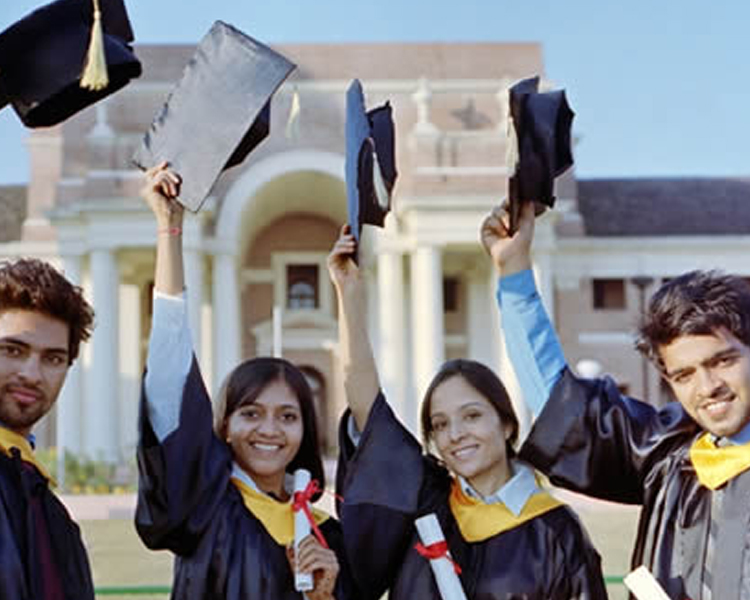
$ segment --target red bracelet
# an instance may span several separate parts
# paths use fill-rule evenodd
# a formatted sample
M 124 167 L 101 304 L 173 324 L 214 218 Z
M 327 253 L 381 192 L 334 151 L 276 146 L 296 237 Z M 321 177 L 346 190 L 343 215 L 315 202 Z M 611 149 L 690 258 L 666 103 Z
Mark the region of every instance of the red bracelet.
M 160 229 L 158 230 L 158 234 L 160 234 L 174 236 L 180 235 L 182 232 L 182 228 L 178 227 L 168 227 L 170 228 L 166 228 Z

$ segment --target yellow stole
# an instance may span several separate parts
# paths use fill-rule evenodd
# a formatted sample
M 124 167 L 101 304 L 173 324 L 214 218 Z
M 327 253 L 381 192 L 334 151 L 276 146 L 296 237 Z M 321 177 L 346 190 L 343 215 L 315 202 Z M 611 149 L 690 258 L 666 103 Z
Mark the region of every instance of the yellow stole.
M 463 538 L 469 542 L 480 542 L 506 531 L 510 530 L 536 517 L 564 504 L 547 493 L 540 491 L 531 496 L 527 501 L 519 515 L 515 515 L 511 510 L 502 503 L 486 504 L 465 494 L 457 480 L 453 480 L 449 503 L 453 515 L 457 522 Z
M 286 546 L 292 543 L 294 539 L 294 514 L 291 499 L 286 502 L 281 502 L 255 490 L 237 478 L 232 477 L 231 481 L 241 493 L 245 506 L 263 525 L 266 530 L 279 545 Z M 331 517 L 328 514 L 312 507 L 312 512 L 315 522 L 319 525 Z
M 35 457 L 31 445 L 27 439 L 21 435 L 6 428 L 0 426 L 0 450 L 8 456 L 12 456 L 11 452 L 11 448 L 17 448 L 20 452 L 21 458 L 23 461 L 35 466 L 44 478 L 53 485 L 56 485 L 53 479 L 39 460 Z
M 690 458 L 700 483 L 711 490 L 715 490 L 733 478 L 750 468 L 750 443 L 742 445 L 732 445 L 717 447 L 709 433 L 705 433 L 696 440 L 691 447 L 689 452 Z

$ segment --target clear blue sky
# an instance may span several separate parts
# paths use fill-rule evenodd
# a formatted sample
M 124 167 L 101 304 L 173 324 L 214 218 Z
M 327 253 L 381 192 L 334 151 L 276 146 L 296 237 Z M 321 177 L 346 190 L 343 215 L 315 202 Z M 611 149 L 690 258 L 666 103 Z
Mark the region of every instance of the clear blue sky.
M 215 19 L 223 19 L 265 42 L 430 41 L 537 41 L 543 45 L 547 77 L 566 90 L 577 115 L 574 129 L 580 140 L 575 153 L 578 177 L 683 176 L 750 176 L 750 74 L 746 63 L 750 57 L 750 2 L 744 0 L 514 0 L 272 0 L 262 3 L 252 0 L 127 0 L 127 4 L 138 41 L 146 43 L 196 43 Z M 29 178 L 23 141 L 26 135 L 11 108 L 0 111 L 0 184 L 25 182 Z M 0 0 L 0 29 L 6 27 L 43 2 L 32 0 Z

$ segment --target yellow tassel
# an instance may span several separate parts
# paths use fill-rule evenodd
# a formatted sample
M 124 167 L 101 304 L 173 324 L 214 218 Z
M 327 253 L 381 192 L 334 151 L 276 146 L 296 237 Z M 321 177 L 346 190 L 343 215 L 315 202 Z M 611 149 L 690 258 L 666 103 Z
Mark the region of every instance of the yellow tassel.
M 96 91 L 106 88 L 109 83 L 107 68 L 101 19 L 101 13 L 99 5 L 99 0 L 93 0 L 94 6 L 94 16 L 89 47 L 85 67 L 81 78 L 80 85 L 83 88 Z

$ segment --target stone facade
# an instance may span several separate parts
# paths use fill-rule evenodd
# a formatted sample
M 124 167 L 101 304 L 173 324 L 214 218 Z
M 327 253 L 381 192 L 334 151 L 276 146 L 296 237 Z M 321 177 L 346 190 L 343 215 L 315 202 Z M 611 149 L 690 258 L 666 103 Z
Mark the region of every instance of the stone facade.
M 466 355 L 493 366 L 518 394 L 504 352 L 494 298 L 495 276 L 477 242 L 480 220 L 505 193 L 505 91 L 511 82 L 534 73 L 544 76 L 541 47 L 536 44 L 371 44 L 278 46 L 299 67 L 272 100 L 272 134 L 243 164 L 223 174 L 201 212 L 186 219 L 184 241 L 190 322 L 197 355 L 211 390 L 242 358 L 278 352 L 304 368 L 317 392 L 324 446 L 333 453 L 337 418 L 346 404 L 337 367 L 335 297 L 325 269 L 325 258 L 346 215 L 343 148 L 345 91 L 352 77 L 361 78 L 370 107 L 390 99 L 396 120 L 399 179 L 385 230 L 365 230 L 362 263 L 370 289 L 369 322 L 384 389 L 408 426 L 415 429 L 420 396 L 443 359 Z M 130 155 L 194 49 L 190 46 L 140 46 L 136 50 L 144 65 L 144 76 L 113 96 L 55 128 L 31 133 L 28 142 L 32 169 L 25 206 L 18 204 L 19 189 L 0 188 L 0 208 L 24 213 L 0 241 L 0 256 L 31 254 L 55 261 L 86 290 L 97 311 L 97 331 L 67 381 L 57 410 L 39 430 L 42 444 L 61 443 L 73 451 L 110 460 L 128 460 L 135 444 L 138 394 L 149 329 L 154 253 L 154 222 L 137 197 L 142 175 L 130 166 Z M 540 289 L 556 322 L 571 365 L 595 361 L 635 394 L 658 389 L 658 376 L 631 351 L 629 339 L 641 295 L 632 278 L 645 275 L 656 281 L 696 266 L 719 266 L 741 272 L 750 271 L 742 257 L 750 240 L 739 232 L 691 229 L 664 236 L 657 230 L 626 227 L 617 235 L 604 230 L 607 203 L 618 206 L 628 182 L 577 182 L 573 170 L 558 181 L 556 210 L 538 220 L 534 260 Z M 635 195 L 655 212 L 680 211 L 685 195 L 669 196 L 670 209 L 648 204 L 661 187 L 643 188 Z M 293 91 L 299 94 L 301 111 L 293 134 L 285 132 Z M 732 207 L 750 200 L 745 184 L 724 186 Z M 699 189 L 709 198 L 717 185 L 703 181 L 684 184 L 682 192 Z M 654 284 L 643 288 L 644 299 Z

